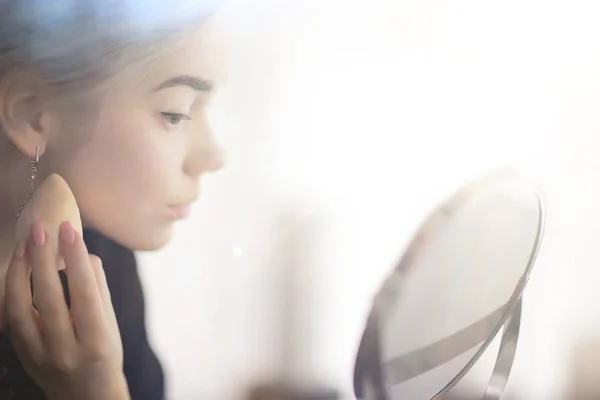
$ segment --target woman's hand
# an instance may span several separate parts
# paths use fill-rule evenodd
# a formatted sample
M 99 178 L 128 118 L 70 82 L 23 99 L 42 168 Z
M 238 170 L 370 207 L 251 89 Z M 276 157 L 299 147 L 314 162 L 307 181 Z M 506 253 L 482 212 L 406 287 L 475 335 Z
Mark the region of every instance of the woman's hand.
M 25 369 L 51 400 L 118 400 L 130 398 L 122 368 L 123 360 L 122 344 L 103 269 L 100 261 L 97 257 L 89 255 L 82 238 L 69 223 L 63 223 L 60 227 L 59 251 L 65 262 L 71 305 L 67 306 L 57 269 L 55 252 L 42 225 L 38 222 L 32 226 L 29 240 L 18 245 L 8 270 L 6 282 L 6 305 L 8 321 L 14 346 Z M 32 277 L 35 296 L 35 309 L 33 305 L 30 278 Z

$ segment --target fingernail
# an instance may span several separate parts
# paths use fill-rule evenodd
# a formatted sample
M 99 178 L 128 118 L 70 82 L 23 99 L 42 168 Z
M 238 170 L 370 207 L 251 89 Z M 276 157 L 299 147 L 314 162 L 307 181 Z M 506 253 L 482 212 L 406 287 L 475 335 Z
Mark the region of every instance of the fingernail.
M 62 242 L 66 245 L 72 245 L 75 241 L 75 232 L 70 222 L 64 222 L 60 224 L 59 232 L 59 236 Z
M 41 223 L 35 223 L 32 225 L 31 232 L 31 240 L 34 245 L 40 247 L 45 245 L 46 241 L 46 233 Z
M 27 244 L 27 240 L 24 239 L 19 241 L 15 249 L 15 256 L 18 258 L 23 258 L 25 255 Z

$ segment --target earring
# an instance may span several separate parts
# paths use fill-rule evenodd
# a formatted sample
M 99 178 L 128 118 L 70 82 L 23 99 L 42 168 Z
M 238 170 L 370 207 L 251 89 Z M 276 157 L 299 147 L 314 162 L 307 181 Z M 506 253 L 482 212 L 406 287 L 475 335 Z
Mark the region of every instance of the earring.
M 39 144 L 36 148 L 36 152 L 35 157 L 29 160 L 30 168 L 29 193 L 26 199 L 20 208 L 16 215 L 16 219 L 18 219 L 28 202 L 31 198 L 35 189 L 35 182 L 37 173 L 37 169 L 40 158 L 40 149 Z

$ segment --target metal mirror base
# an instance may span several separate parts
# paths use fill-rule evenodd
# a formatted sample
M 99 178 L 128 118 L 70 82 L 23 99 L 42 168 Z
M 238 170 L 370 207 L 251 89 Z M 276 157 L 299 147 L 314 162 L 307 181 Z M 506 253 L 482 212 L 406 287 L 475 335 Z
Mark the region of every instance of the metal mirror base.
M 375 316 L 371 315 L 360 346 L 355 371 L 355 393 L 357 398 L 363 400 L 390 400 L 388 395 L 385 391 L 383 382 L 389 379 L 394 382 L 398 382 L 398 370 L 392 372 L 391 376 L 383 377 L 387 374 L 382 374 L 380 368 L 378 335 L 377 322 Z M 520 298 L 514 303 L 512 312 L 502 326 L 501 342 L 492 374 L 487 386 L 482 400 L 501 400 L 505 390 L 515 357 L 521 322 L 522 298 Z M 433 399 L 446 399 L 454 384 L 436 395 Z M 440 365 L 442 360 L 438 360 L 432 365 Z M 440 353 L 429 349 L 428 351 L 434 354 Z M 408 361 L 407 357 L 403 359 L 394 361 Z M 404 372 L 404 378 L 408 377 Z
M 512 312 L 503 327 L 501 343 L 495 365 L 489 382 L 482 400 L 500 400 L 505 390 L 515 357 L 520 328 L 521 323 L 522 297 L 515 304 Z

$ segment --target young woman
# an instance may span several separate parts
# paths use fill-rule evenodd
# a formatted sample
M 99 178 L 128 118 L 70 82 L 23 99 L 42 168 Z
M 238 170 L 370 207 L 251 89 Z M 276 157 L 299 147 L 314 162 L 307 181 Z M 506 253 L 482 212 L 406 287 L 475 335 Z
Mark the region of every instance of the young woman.
M 146 338 L 143 295 L 132 251 L 157 249 L 169 242 L 174 222 L 188 215 L 189 205 L 199 197 L 199 179 L 206 173 L 220 169 L 223 159 L 206 123 L 205 110 L 219 80 L 220 68 L 208 55 L 210 25 L 205 21 L 213 12 L 215 1 L 105 0 L 71 1 L 46 0 L 0 0 L 0 311 L 0 399 L 88 400 L 137 399 L 150 400 L 164 398 L 163 374 Z M 85 229 L 82 239 L 67 222 L 60 227 L 60 250 L 66 263 L 66 275 L 59 275 L 49 253 L 45 228 L 40 222 L 33 225 L 29 240 L 16 244 L 14 238 L 15 216 L 28 196 L 32 172 L 37 183 L 54 172 L 65 178 L 77 199 Z M 35 309 L 32 305 L 31 281 L 35 290 Z

